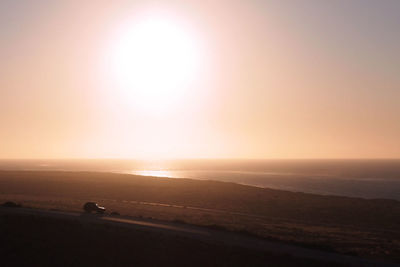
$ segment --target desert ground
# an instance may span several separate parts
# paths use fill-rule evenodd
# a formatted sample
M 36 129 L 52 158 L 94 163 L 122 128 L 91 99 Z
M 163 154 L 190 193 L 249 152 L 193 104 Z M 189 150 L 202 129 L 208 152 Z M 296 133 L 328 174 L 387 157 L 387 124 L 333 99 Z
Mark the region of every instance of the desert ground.
M 400 201 L 381 199 L 367 200 L 367 199 L 317 195 L 260 188 L 222 182 L 148 177 L 108 173 L 80 172 L 58 172 L 0 171 L 0 202 L 15 201 L 25 207 L 69 211 L 81 211 L 85 201 L 95 201 L 107 208 L 107 214 L 115 211 L 122 215 L 140 218 L 148 218 L 209 227 L 226 231 L 238 232 L 245 235 L 257 236 L 265 239 L 367 258 L 400 263 Z M 7 220 L 18 220 L 18 218 L 11 217 Z M 32 219 L 36 224 L 41 220 Z M 45 220 L 44 224 L 52 224 Z M 77 235 L 79 231 L 71 235 Z
M 55 211 L 47 212 L 36 209 L 30 209 L 27 215 L 21 212 L 22 207 L 17 213 L 9 208 L 0 208 L 0 255 L 2 262 L 2 266 L 189 266 L 331 266 L 347 266 L 340 262 L 329 260 L 321 257 L 317 259 L 275 251 L 230 244 L 226 242 L 216 242 L 207 239 L 201 240 L 185 235 L 180 235 L 173 231 L 153 231 L 158 228 L 128 227 L 124 225 L 102 223 L 96 215 L 84 215 L 71 219 L 68 215 L 54 216 Z M 350 257 L 350 262 L 359 262 L 359 259 Z M 184 226 L 188 228 L 196 228 L 192 226 Z M 117 218 L 111 216 L 105 218 Z M 376 266 L 368 264 L 364 266 Z M 217 232 L 217 230 L 207 230 Z

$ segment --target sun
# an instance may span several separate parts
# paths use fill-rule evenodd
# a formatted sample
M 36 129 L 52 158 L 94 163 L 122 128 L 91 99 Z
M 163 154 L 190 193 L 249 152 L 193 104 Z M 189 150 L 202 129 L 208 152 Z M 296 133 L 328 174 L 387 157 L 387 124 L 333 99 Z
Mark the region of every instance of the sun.
M 171 19 L 160 17 L 149 16 L 126 24 L 119 33 L 113 51 L 113 68 L 116 80 L 123 93 L 123 97 L 128 99 L 133 104 L 143 107 L 154 109 L 161 108 L 175 103 L 178 99 L 182 98 L 193 83 L 197 75 L 201 59 L 199 46 L 195 39 L 193 34 L 181 24 Z

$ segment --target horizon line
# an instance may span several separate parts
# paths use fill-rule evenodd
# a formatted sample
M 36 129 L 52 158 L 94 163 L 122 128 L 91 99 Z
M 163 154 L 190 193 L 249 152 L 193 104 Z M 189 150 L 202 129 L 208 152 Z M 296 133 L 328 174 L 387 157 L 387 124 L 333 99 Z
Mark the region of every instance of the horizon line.
M 157 158 L 153 159 L 147 158 L 136 158 L 104 157 L 61 157 L 45 158 L 47 157 L 39 158 L 1 158 L 0 156 L 0 161 L 7 160 L 114 160 L 137 161 L 168 161 L 191 160 L 233 160 L 231 161 L 240 160 L 289 160 L 287 161 L 294 160 L 400 160 L 400 157 L 397 158 L 391 157 L 337 157 L 305 158 L 247 158 L 243 158 L 237 157 L 239 158 L 219 157 L 214 158 L 212 157 L 199 157 L 177 158 Z

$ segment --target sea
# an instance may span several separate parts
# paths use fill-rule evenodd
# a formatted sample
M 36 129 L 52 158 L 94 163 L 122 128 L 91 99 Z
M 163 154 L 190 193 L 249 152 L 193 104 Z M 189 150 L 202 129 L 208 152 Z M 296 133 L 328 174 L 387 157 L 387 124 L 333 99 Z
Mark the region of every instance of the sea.
M 147 176 L 173 178 L 179 179 L 183 178 L 229 182 L 257 187 L 277 189 L 296 192 L 353 197 L 358 197 L 372 199 L 389 199 L 400 200 L 400 159 L 380 159 L 358 160 L 354 159 L 316 160 L 265 160 L 211 159 L 161 160 L 94 159 L 72 159 L 68 160 L 44 159 L 36 160 L 0 160 L 0 170 L 60 171 L 89 171 L 123 173 Z

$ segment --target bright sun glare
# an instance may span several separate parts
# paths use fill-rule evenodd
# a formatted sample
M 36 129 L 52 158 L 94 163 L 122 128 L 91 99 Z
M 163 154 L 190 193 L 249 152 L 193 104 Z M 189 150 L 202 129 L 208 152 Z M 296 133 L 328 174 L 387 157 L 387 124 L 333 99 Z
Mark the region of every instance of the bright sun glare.
M 187 29 L 173 20 L 153 17 L 146 17 L 146 18 L 136 21 L 125 26 L 120 33 L 114 51 L 114 65 L 115 75 L 123 93 L 123 97 L 136 104 L 146 108 L 155 109 L 161 108 L 174 103 L 185 94 L 196 77 L 201 59 L 198 45 L 193 37 Z

